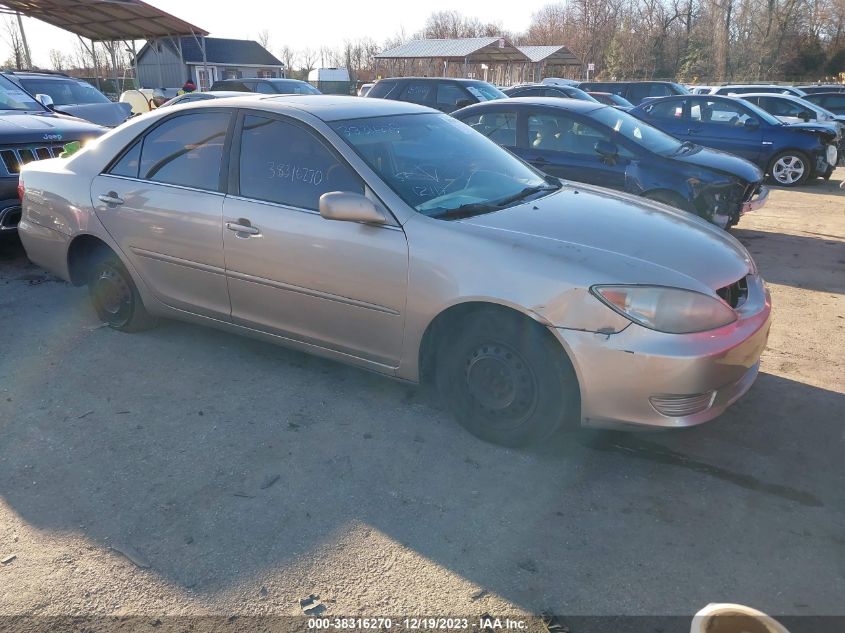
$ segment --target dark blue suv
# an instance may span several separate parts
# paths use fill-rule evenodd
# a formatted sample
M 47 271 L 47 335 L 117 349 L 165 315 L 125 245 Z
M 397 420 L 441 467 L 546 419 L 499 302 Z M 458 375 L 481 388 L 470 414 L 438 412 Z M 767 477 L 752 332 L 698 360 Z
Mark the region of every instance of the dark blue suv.
M 680 139 L 735 154 L 757 164 L 776 184 L 788 187 L 800 185 L 815 177 L 829 178 L 837 162 L 838 132 L 834 126 L 824 123 L 805 123 L 785 124 L 755 105 L 734 97 L 707 95 L 687 95 L 651 99 L 630 110 L 631 114 Z
M 761 185 L 764 176 L 756 166 L 738 157 L 680 141 L 614 107 L 590 101 L 553 98 L 514 98 L 468 106 L 452 115 L 551 176 L 593 184 L 642 196 L 697 214 L 723 228 L 736 224 L 741 214 L 765 204 L 767 192 Z

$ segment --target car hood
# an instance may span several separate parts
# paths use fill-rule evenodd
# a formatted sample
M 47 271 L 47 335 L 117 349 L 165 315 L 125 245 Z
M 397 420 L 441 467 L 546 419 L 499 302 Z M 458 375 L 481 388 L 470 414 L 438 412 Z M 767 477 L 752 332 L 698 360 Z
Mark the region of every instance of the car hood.
M 828 140 L 833 140 L 838 135 L 838 131 L 835 122 L 803 122 L 801 123 L 795 123 L 785 125 L 790 129 L 813 134 L 818 134 L 828 138 Z
M 90 104 L 81 104 L 56 106 L 56 110 L 64 114 L 79 118 L 107 127 L 115 127 L 125 121 L 129 116 L 131 112 L 131 105 L 127 103 L 92 103 Z
M 5 111 L 0 116 L 0 137 L 2 144 L 31 143 L 48 142 L 52 143 L 73 141 L 92 136 L 98 136 L 107 131 L 102 127 L 76 118 L 48 112 L 41 113 L 33 112 L 11 112 Z
M 466 226 L 525 249 L 550 255 L 585 271 L 584 284 L 625 283 L 668 285 L 706 292 L 710 292 L 733 283 L 756 270 L 750 255 L 740 243 L 726 232 L 693 215 L 662 204 L 614 191 L 582 184 L 568 183 L 557 192 L 541 199 L 498 211 L 457 221 Z
M 756 165 L 736 155 L 700 146 L 696 146 L 690 150 L 671 155 L 670 158 L 683 163 L 717 171 L 721 173 L 737 177 L 748 183 L 763 181 L 763 173 Z

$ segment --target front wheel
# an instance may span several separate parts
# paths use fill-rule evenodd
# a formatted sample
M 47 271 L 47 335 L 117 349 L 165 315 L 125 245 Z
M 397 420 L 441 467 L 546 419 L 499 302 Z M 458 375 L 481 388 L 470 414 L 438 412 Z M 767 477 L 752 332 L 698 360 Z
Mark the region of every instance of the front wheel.
M 809 178 L 811 171 L 810 161 L 806 155 L 797 151 L 788 150 L 780 153 L 775 156 L 770 163 L 768 171 L 771 179 L 774 184 L 786 187 L 792 187 L 804 184 Z
M 89 295 L 98 317 L 113 329 L 126 332 L 134 332 L 148 329 L 156 325 L 156 319 L 147 312 L 136 287 L 125 267 L 114 253 L 102 253 L 92 265 L 88 280 Z
M 540 325 L 525 317 L 512 316 L 495 310 L 480 310 L 466 316 L 439 344 L 436 363 L 436 382 L 441 396 L 460 424 L 473 434 L 486 441 L 506 446 L 517 447 L 544 440 L 554 434 L 567 422 L 576 422 L 580 413 L 578 383 L 573 369 L 563 349 Z

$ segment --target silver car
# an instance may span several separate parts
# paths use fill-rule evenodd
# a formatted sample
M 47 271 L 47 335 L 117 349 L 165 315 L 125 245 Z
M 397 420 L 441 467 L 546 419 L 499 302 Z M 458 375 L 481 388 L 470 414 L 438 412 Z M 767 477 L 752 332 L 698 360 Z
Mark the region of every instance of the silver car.
M 485 440 L 512 446 L 542 440 L 566 424 L 684 427 L 715 418 L 752 386 L 770 328 L 770 296 L 748 252 L 729 234 L 684 211 L 605 189 L 565 182 L 543 175 L 456 119 L 410 103 L 353 97 L 256 95 L 172 107 L 137 118 L 97 140 L 72 157 L 32 162 L 22 170 L 23 212 L 19 233 L 31 260 L 78 286 L 87 285 L 98 316 L 116 330 L 137 331 L 153 325 L 158 317 L 183 319 L 301 349 L 411 382 L 433 381 L 461 424 Z

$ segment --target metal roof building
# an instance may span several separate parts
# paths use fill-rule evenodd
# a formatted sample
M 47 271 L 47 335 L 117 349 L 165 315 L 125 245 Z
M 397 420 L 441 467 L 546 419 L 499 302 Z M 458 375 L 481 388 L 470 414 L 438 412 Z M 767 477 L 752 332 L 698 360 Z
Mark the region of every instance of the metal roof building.
M 386 69 L 390 75 L 420 75 L 439 76 L 458 75 L 481 78 L 503 85 L 526 80 L 528 75 L 541 75 L 545 66 L 581 66 L 581 61 L 564 46 L 536 46 L 516 47 L 503 37 L 481 37 L 453 39 L 416 39 L 375 55 L 378 76 L 380 68 Z

